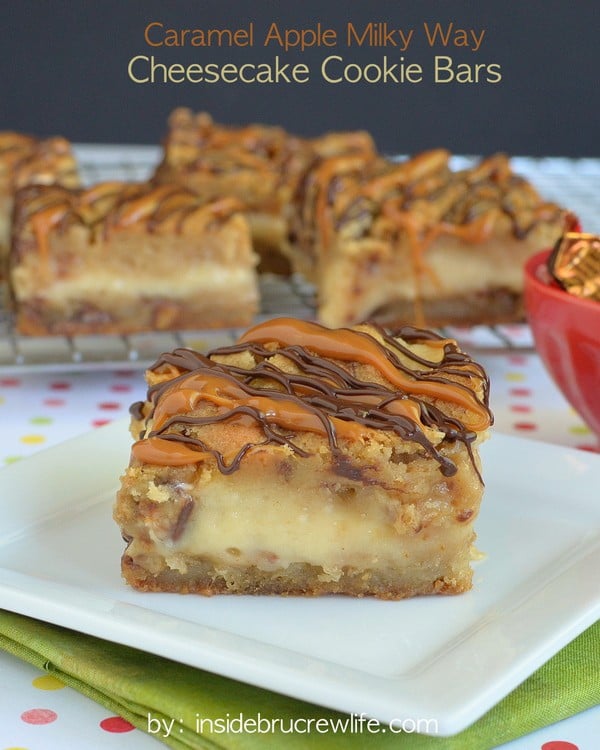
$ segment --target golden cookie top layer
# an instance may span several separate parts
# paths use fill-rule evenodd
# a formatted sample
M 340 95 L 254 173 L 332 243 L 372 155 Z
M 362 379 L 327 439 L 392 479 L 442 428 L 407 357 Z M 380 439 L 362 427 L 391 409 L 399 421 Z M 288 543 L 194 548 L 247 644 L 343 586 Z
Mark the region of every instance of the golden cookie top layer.
M 143 435 L 133 448 L 133 456 L 143 463 L 177 466 L 215 460 L 222 473 L 234 472 L 249 452 L 267 444 L 285 446 L 299 457 L 309 455 L 311 443 L 305 440 L 307 434 L 328 442 L 331 452 L 341 457 L 349 444 L 392 437 L 407 441 L 438 463 L 443 474 L 452 475 L 457 470 L 453 462 L 439 451 L 440 443 L 460 441 L 468 448 L 493 421 L 488 405 L 488 382 L 484 370 L 451 341 L 428 331 L 405 327 L 391 334 L 371 324 L 345 329 L 329 329 L 315 323 L 286 318 L 264 322 L 246 332 L 235 345 L 214 350 L 206 356 L 183 348 L 162 356 L 147 373 L 149 388 L 147 403 L 132 406 L 133 417 L 145 421 Z M 244 438 L 242 445 L 233 435 L 229 445 L 223 448 L 222 440 L 210 441 L 216 425 L 230 432 L 233 425 Z
M 366 236 L 393 241 L 401 234 L 410 241 L 416 254 L 421 254 L 440 235 L 452 236 L 468 243 L 482 243 L 500 231 L 508 231 L 518 239 L 524 239 L 539 223 L 554 223 L 558 227 L 569 226 L 576 220 L 557 205 L 543 200 L 532 185 L 512 172 L 508 158 L 501 154 L 490 157 L 467 169 L 452 171 L 449 164 L 450 152 L 439 149 L 420 154 L 399 163 L 367 160 L 356 155 L 323 160 L 307 177 L 301 210 L 303 223 L 312 227 L 311 240 L 317 242 L 322 250 L 329 250 L 338 236 L 354 239 Z
M 299 148 L 301 141 L 290 137 L 283 128 L 253 124 L 242 127 L 227 127 L 215 123 L 210 115 L 206 113 L 194 114 L 190 109 L 180 108 L 173 111 L 169 119 L 169 131 L 165 144 L 166 161 L 172 166 L 180 167 L 193 166 L 210 151 L 227 152 L 240 158 L 243 164 L 250 166 L 259 166 L 263 163 L 275 160 L 295 145 Z
M 40 253 L 47 252 L 48 235 L 51 231 L 63 232 L 73 225 L 83 226 L 88 229 L 92 238 L 108 239 L 113 233 L 125 230 L 132 232 L 163 234 L 184 234 L 193 235 L 205 229 L 208 224 L 223 221 L 239 211 L 240 205 L 233 197 L 206 202 L 184 188 L 174 185 L 157 186 L 149 183 L 104 182 L 83 190 L 71 190 L 58 186 L 30 186 L 19 191 L 16 196 L 15 235 L 19 243 L 33 235 Z
M 77 187 L 79 183 L 76 161 L 72 153 L 70 143 L 63 138 L 57 137 L 42 140 L 16 132 L 0 132 L 0 183 L 6 183 L 12 190 L 33 184 L 60 184 L 70 187 Z
M 170 174 L 172 169 L 186 172 L 203 171 L 217 175 L 231 171 L 254 170 L 258 173 L 277 173 L 282 180 L 293 179 L 295 175 L 314 159 L 329 157 L 342 153 L 356 152 L 374 155 L 375 147 L 371 136 L 364 131 L 329 133 L 315 139 L 303 139 L 290 134 L 281 127 L 252 124 L 241 127 L 225 126 L 215 123 L 208 113 L 195 114 L 187 108 L 180 108 L 173 111 L 169 119 L 169 131 L 165 141 L 164 161 L 159 170 L 159 174 Z

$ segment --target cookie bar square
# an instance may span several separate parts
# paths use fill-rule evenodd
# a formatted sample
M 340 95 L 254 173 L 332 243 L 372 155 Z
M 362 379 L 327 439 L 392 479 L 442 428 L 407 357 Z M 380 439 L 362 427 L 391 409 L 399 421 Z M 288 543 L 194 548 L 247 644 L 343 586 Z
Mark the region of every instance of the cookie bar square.
M 296 319 L 274 319 L 249 329 L 235 345 L 203 355 L 183 348 L 162 356 L 147 373 L 148 399 L 132 408 L 135 441 L 113 512 L 127 545 L 121 560 L 124 579 L 138 590 L 209 594 L 349 595 L 397 599 L 423 594 L 456 594 L 471 588 L 471 556 L 483 486 L 478 448 L 493 421 L 488 406 L 488 382 L 484 371 L 451 340 L 408 326 L 392 333 L 371 324 L 336 330 Z
M 319 320 L 334 327 L 372 318 L 387 324 L 409 321 L 421 325 L 447 325 L 492 324 L 523 319 L 523 266 L 527 258 L 544 247 L 551 247 L 567 228 L 575 226 L 576 218 L 557 205 L 543 200 L 529 182 L 514 174 L 505 155 L 495 155 L 463 170 L 451 170 L 449 152 L 436 149 L 396 163 L 366 159 L 359 155 L 343 156 L 324 160 L 308 173 L 295 221 L 305 268 L 311 268 L 318 291 Z
M 4 275 L 11 235 L 11 221 L 15 191 L 27 185 L 36 184 L 58 184 L 70 188 L 76 188 L 80 184 L 76 161 L 68 141 L 60 137 L 41 139 L 11 131 L 0 132 L 0 277 Z
M 326 134 L 313 139 L 300 138 L 279 127 L 267 125 L 226 126 L 215 122 L 208 113 L 194 113 L 186 108 L 178 108 L 170 115 L 162 160 L 153 179 L 158 183 L 173 182 L 183 185 L 206 199 L 234 197 L 243 203 L 251 228 L 255 250 L 260 254 L 264 270 L 288 270 L 289 207 L 302 176 L 315 159 L 329 157 L 342 153 L 357 152 L 374 155 L 375 146 L 369 134 L 363 131 Z
M 57 186 L 32 186 L 17 192 L 13 243 L 9 266 L 9 278 L 18 331 L 31 335 L 103 333 L 126 333 L 149 330 L 198 329 L 249 324 L 258 308 L 258 295 L 254 256 L 248 225 L 235 199 L 204 200 L 180 186 L 108 182 L 83 190 L 70 190 Z

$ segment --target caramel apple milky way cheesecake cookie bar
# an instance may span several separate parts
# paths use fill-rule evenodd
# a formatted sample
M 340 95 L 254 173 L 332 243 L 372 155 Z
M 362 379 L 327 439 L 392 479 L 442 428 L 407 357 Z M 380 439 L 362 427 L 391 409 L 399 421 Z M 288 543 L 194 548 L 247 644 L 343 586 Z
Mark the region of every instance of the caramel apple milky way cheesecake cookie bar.
M 375 155 L 375 146 L 369 134 L 363 131 L 336 133 L 330 133 L 314 139 L 304 139 L 293 135 L 280 127 L 256 124 L 235 127 L 218 124 L 206 113 L 194 114 L 190 109 L 178 108 L 171 114 L 161 163 L 157 169 L 154 178 L 157 183 L 171 182 L 183 185 L 205 198 L 234 197 L 243 204 L 251 227 L 254 246 L 262 259 L 261 269 L 281 269 L 288 255 L 288 226 L 290 202 L 300 179 L 315 159 L 356 152 L 371 155 Z
M 183 348 L 162 356 L 147 372 L 148 400 L 132 406 L 134 442 L 113 513 L 127 545 L 122 557 L 122 571 L 127 582 L 139 590 L 210 594 L 342 594 L 396 599 L 422 594 L 456 594 L 471 588 L 471 552 L 483 488 L 478 448 L 492 420 L 488 405 L 488 380 L 483 370 L 451 340 L 408 326 L 393 332 L 368 324 L 337 330 L 293 319 L 274 319 L 250 329 L 233 345 L 203 355 Z
M 249 324 L 257 310 L 258 296 L 255 263 L 248 225 L 235 198 L 204 200 L 180 186 L 109 182 L 74 191 L 56 186 L 32 186 L 17 193 L 14 235 L 9 266 L 11 292 L 15 304 L 17 329 L 26 334 L 130 333 L 134 331 L 216 327 Z
M 319 319 L 327 325 L 345 325 L 373 317 L 383 322 L 410 321 L 428 325 L 493 323 L 515 321 L 523 318 L 522 269 L 526 259 L 541 248 L 551 247 L 566 229 L 576 225 L 575 217 L 555 204 L 542 200 L 531 184 L 513 173 L 507 158 L 501 154 L 479 162 L 472 167 L 454 172 L 449 166 L 449 152 L 439 150 L 427 152 L 398 163 L 375 161 L 356 154 L 324 159 L 306 175 L 294 223 L 302 271 L 310 273 L 317 287 Z
M 43 140 L 27 135 L 10 131 L 0 132 L 0 278 L 4 275 L 11 234 L 11 220 L 15 192 L 22 187 L 33 184 L 58 184 L 70 188 L 79 187 L 79 178 L 76 162 L 71 150 L 70 143 L 63 138 L 56 137 Z

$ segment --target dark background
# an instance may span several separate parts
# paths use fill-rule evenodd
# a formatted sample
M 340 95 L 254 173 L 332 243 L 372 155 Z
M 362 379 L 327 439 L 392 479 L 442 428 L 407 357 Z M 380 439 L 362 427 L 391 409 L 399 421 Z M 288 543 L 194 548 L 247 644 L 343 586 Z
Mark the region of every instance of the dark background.
M 477 154 L 503 150 L 513 154 L 580 156 L 600 156 L 598 4 L 590 0 L 507 0 L 496 2 L 457 0 L 387 0 L 334 2 L 327 0 L 101 0 L 92 4 L 78 0 L 0 0 L 2 36 L 0 43 L 0 129 L 22 130 L 43 135 L 60 134 L 79 142 L 123 142 L 156 143 L 164 132 L 167 113 L 179 104 L 211 112 L 218 121 L 236 123 L 259 121 L 280 124 L 300 134 L 311 135 L 330 129 L 368 128 L 383 151 L 406 153 L 441 145 L 459 153 Z M 329 54 L 340 54 L 349 62 L 379 61 L 385 53 L 393 63 L 402 53 L 392 48 L 314 48 L 303 53 L 262 47 L 262 38 L 272 20 L 289 27 L 308 27 L 319 21 L 343 34 L 346 22 L 388 21 L 391 26 L 417 27 L 420 41 L 404 53 L 406 62 L 418 62 L 431 72 L 434 54 L 449 54 L 457 62 L 501 63 L 503 79 L 499 84 L 433 84 L 431 74 L 419 85 L 325 84 L 317 73 L 322 59 Z M 153 54 L 160 62 L 268 62 L 278 54 L 288 62 L 306 62 L 314 72 L 310 82 L 304 85 L 184 84 L 136 84 L 127 78 L 127 62 L 137 54 Z M 142 35 L 149 21 L 160 21 L 168 28 L 239 28 L 252 19 L 258 30 L 255 48 L 148 48 Z M 423 43 L 422 22 L 453 22 L 460 27 L 486 29 L 484 41 L 478 53 L 430 48 Z

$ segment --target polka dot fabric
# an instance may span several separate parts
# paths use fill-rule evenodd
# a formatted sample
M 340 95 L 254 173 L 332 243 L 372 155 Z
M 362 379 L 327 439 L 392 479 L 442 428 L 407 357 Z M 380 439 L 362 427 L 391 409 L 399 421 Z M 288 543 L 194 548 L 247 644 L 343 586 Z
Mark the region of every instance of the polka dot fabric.
M 534 354 L 499 355 L 477 356 L 488 372 L 491 385 L 491 403 L 495 418 L 494 430 L 501 433 L 588 450 L 598 450 L 599 442 L 596 437 L 569 405 L 548 376 L 539 358 Z
M 32 374 L 0 377 L 0 466 L 21 460 L 40 450 L 127 416 L 130 403 L 145 396 L 142 371 L 120 370 L 107 372 L 67 374 Z M 63 750 L 74 747 L 128 750 L 155 750 L 158 746 L 156 740 L 63 684 L 51 675 L 46 675 L 0 650 L 0 750 Z M 477 356 L 487 370 L 491 380 L 491 401 L 495 416 L 497 432 L 590 450 L 596 448 L 596 439 L 569 406 L 548 377 L 536 355 L 513 354 Z M 589 711 L 503 746 L 501 750 L 585 750 L 596 747 L 600 708 Z
M 52 676 L 43 674 L 31 666 L 10 655 L 0 652 L 0 689 L 2 696 L 0 703 L 0 750 L 69 750 L 73 748 L 89 748 L 95 750 L 155 750 L 159 746 L 155 739 L 136 729 L 128 722 L 64 685 Z M 595 746 L 598 715 L 598 709 L 592 710 L 497 748 L 497 750 L 589 750 Z
M 143 732 L 135 729 L 130 723 L 68 687 L 52 675 L 44 674 L 30 665 L 0 650 L 0 750 L 70 750 L 74 748 L 89 748 L 95 750 L 155 750 L 158 746 L 156 741 Z
M 43 448 L 51 446 L 117 419 L 126 417 L 131 403 L 144 397 L 145 388 L 141 371 L 129 371 L 61 374 L 59 378 L 55 375 L 38 374 L 15 377 L 0 377 L 0 424 L 5 425 L 0 435 L 0 466 L 26 457 Z

